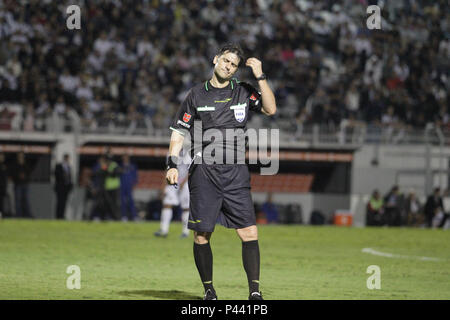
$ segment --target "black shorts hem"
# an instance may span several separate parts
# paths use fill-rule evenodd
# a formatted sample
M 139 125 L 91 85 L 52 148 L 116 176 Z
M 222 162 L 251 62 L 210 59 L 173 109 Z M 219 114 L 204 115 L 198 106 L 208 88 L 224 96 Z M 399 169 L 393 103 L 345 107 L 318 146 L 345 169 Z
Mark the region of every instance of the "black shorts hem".
M 256 223 L 252 223 L 254 222 L 247 224 L 246 224 L 243 226 L 238 226 L 234 225 L 230 226 L 224 226 L 225 228 L 232 229 L 241 229 L 249 227 L 255 225 L 256 227 Z
M 200 232 L 206 232 L 210 233 L 214 232 L 215 228 L 216 227 L 212 228 L 212 230 L 210 229 L 207 230 L 202 228 L 198 228 L 192 227 L 188 225 L 188 229 L 193 231 Z
M 234 229 L 234 230 L 246 228 L 255 225 L 256 227 L 256 223 L 254 222 L 240 226 L 235 225 L 229 226 L 225 226 L 222 224 L 218 224 L 221 226 L 228 229 Z M 215 231 L 215 226 L 211 229 L 198 228 L 192 227 L 188 225 L 188 229 L 191 230 L 198 232 L 206 232 L 211 233 Z

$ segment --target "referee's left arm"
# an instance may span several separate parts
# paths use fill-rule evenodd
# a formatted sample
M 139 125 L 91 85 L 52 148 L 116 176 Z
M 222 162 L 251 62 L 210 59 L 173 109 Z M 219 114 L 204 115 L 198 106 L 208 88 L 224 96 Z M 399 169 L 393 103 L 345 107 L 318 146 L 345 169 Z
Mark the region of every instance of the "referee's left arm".
M 275 97 L 273 92 L 268 84 L 267 79 L 262 79 L 257 79 L 264 75 L 262 69 L 262 65 L 261 61 L 253 57 L 246 60 L 246 65 L 252 69 L 254 75 L 257 80 L 259 86 L 262 102 L 262 107 L 261 111 L 265 114 L 271 116 L 275 114 L 277 109 Z
M 259 80 L 258 82 L 261 94 L 262 102 L 262 110 L 261 108 L 262 113 L 267 114 L 265 115 L 271 116 L 275 114 L 277 109 L 275 98 L 273 92 L 267 82 L 267 80 Z

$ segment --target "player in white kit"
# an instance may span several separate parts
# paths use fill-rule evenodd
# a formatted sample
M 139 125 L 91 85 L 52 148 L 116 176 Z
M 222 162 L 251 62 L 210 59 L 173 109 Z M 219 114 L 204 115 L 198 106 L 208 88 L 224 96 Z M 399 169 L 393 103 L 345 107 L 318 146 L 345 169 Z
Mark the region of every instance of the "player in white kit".
M 188 225 L 189 213 L 189 201 L 188 174 L 191 158 L 188 150 L 182 150 L 182 156 L 180 153 L 180 163 L 178 167 L 178 177 L 179 185 L 168 185 L 164 179 L 165 186 L 164 191 L 163 206 L 161 214 L 160 230 L 153 235 L 160 237 L 165 237 L 168 235 L 170 223 L 173 215 L 173 207 L 180 205 L 182 210 L 181 220 L 182 224 L 182 232 L 181 237 L 183 238 L 188 237 L 189 233 Z

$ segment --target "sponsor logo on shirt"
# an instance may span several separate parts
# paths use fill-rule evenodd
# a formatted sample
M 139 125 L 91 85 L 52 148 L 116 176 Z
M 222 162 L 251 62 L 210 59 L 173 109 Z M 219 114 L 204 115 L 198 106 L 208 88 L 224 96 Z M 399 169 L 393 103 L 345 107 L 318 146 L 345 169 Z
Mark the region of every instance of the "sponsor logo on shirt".
M 223 100 L 216 100 L 213 102 L 218 103 L 224 103 L 228 102 L 232 100 L 232 98 L 227 98 Z
M 199 107 L 198 106 L 197 111 L 201 112 L 206 111 L 214 111 L 215 109 L 215 107 L 206 106 L 206 105 L 203 107 Z

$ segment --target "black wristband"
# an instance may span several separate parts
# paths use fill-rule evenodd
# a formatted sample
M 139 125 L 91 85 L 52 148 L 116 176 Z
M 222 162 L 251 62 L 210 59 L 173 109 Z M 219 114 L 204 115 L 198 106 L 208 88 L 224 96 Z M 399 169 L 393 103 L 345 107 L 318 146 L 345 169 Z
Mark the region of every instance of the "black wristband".
M 178 157 L 176 156 L 169 156 L 167 160 L 167 170 L 174 168 L 177 168 L 178 162 Z
M 257 81 L 264 80 L 268 79 L 267 78 L 267 76 L 263 73 L 260 77 L 256 78 Z

